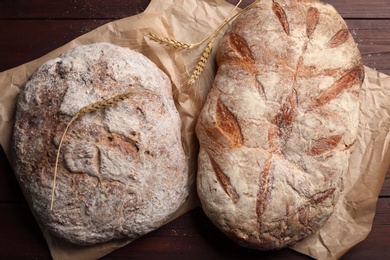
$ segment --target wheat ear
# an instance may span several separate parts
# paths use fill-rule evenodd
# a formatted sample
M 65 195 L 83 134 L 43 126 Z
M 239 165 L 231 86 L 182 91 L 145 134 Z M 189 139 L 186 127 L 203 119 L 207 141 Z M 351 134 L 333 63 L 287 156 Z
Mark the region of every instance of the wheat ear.
M 55 164 L 53 182 L 51 198 L 50 209 L 51 210 L 53 209 L 55 190 L 57 174 L 58 164 L 60 152 L 62 145 L 63 141 L 70 126 L 75 120 L 84 115 L 92 112 L 98 110 L 107 108 L 115 104 L 128 98 L 131 94 L 131 92 L 125 92 L 127 93 L 120 94 L 111 98 L 96 102 L 86 106 L 82 107 L 72 118 L 68 123 L 61 137 L 57 151 L 57 154 Z
M 202 54 L 197 64 L 188 81 L 189 84 L 194 84 L 199 76 L 203 70 L 205 66 L 213 47 L 214 42 L 216 37 L 213 37 L 207 45 Z
M 217 27 L 217 28 L 213 30 L 210 34 L 200 41 L 195 43 L 184 43 L 180 41 L 165 37 L 149 32 L 148 35 L 152 40 L 161 43 L 159 44 L 164 44 L 168 46 L 171 46 L 178 49 L 189 49 L 200 45 L 206 41 L 215 34 L 220 31 L 220 29 L 224 27 L 226 23 L 226 22 L 231 15 L 238 7 L 241 4 L 242 0 L 240 0 L 224 19 Z
M 232 20 L 238 16 L 242 12 L 260 0 L 256 0 L 236 14 L 228 19 L 227 19 L 231 14 L 238 6 L 241 2 L 242 1 L 240 1 L 219 26 L 214 30 L 213 34 L 214 34 L 212 38 L 204 50 L 201 57 L 198 62 L 188 81 L 188 84 L 194 84 L 200 75 L 204 68 L 211 52 L 213 47 L 214 42 L 219 33 L 222 29 L 225 26 Z M 210 35 L 204 39 L 207 40 L 211 35 Z
M 180 41 L 165 37 L 157 35 L 153 33 L 148 33 L 149 38 L 161 44 L 165 44 L 166 45 L 171 46 L 178 49 L 188 49 L 194 47 L 194 44 L 190 44 L 181 42 Z

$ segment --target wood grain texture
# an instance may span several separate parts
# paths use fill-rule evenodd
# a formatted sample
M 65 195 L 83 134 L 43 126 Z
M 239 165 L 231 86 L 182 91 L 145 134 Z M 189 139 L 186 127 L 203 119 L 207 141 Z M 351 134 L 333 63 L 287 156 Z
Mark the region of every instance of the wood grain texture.
M 375 69 L 390 76 L 390 19 L 380 20 L 370 20 L 360 19 L 358 20 L 346 20 L 347 25 L 349 29 L 357 44 L 362 56 L 363 64 L 371 68 Z
M 144 11 L 150 1 L 146 0 L 39 0 L 19 1 L 5 0 L 0 2 L 0 34 L 2 38 L 0 42 L 0 71 L 12 68 L 39 57 L 59 47 L 73 39 L 108 22 Z M 240 248 L 235 245 L 215 228 L 199 208 L 198 208 L 127 246 L 112 253 L 102 259 L 167 259 L 239 259 L 309 259 L 308 257 L 287 249 L 275 252 L 258 252 Z M 30 211 L 4 154 L 0 148 L 0 259 L 50 259 L 50 254 L 42 235 Z M 364 64 L 390 75 L 390 4 L 388 0 L 327 0 L 325 2 L 332 4 L 346 20 L 348 26 L 362 54 Z M 390 169 L 389 169 L 380 194 L 372 230 L 366 239 L 346 253 L 342 259 L 385 259 L 390 253 Z M 243 0 L 242 8 L 253 1 Z M 238 1 L 227 0 L 232 4 Z
M 77 20 L 82 19 L 118 19 L 126 17 L 130 15 L 144 11 L 148 5 L 150 1 L 136 0 L 129 1 L 117 0 L 112 0 L 108 1 L 104 0 L 66 0 L 62 1 L 40 0 L 31 0 L 27 1 L 0 1 L 0 19 L 73 19 Z
M 113 20 L 135 14 L 144 10 L 149 1 L 125 1 L 115 0 L 110 2 L 101 0 L 91 3 L 91 1 L 65 1 L 33 0 L 23 5 L 18 1 L 0 1 L 0 34 L 5 36 L 0 43 L 0 72 L 40 57 L 48 52 L 57 48 L 77 37 Z M 366 15 L 357 19 L 346 19 L 348 27 L 358 45 L 362 55 L 364 65 L 368 66 L 386 74 L 390 74 L 390 19 L 382 19 L 370 10 L 374 7 L 390 16 L 388 0 L 375 0 L 371 5 L 362 5 L 363 0 L 355 1 L 352 6 L 348 1 L 339 1 L 333 0 L 325 2 L 332 4 L 338 3 L 339 5 L 336 9 L 342 14 L 350 10 L 357 2 L 361 2 L 360 8 Z M 242 7 L 246 6 L 252 1 L 243 1 Z M 103 15 L 95 10 L 105 10 Z M 345 16 L 343 18 L 357 18 Z M 233 0 L 227 1 L 235 4 Z
M 147 6 L 150 1 L 137 0 L 133 1 L 113 0 L 109 1 L 101 0 L 67 0 L 61 1 L 39 0 L 30 0 L 28 1 L 0 1 L 0 19 L 21 19 L 25 18 L 32 19 L 60 18 L 73 19 L 97 18 L 116 19 L 126 17 L 130 13 L 142 12 Z M 390 12 L 388 12 L 389 4 L 388 0 L 374 0 L 370 1 L 368 6 L 366 0 L 323 0 L 323 2 L 333 5 L 340 13 L 345 18 L 370 18 L 383 19 L 390 18 Z M 241 7 L 245 7 L 253 1 L 250 0 L 243 0 Z M 234 4 L 238 2 L 233 0 L 226 1 Z
M 352 1 L 348 0 L 322 0 L 326 3 L 332 4 L 345 19 L 353 18 L 363 19 L 371 18 L 376 19 L 386 19 L 390 18 L 390 12 L 388 11 L 389 5 L 388 0 L 373 0 L 369 1 L 363 0 L 356 0 Z
M 77 37 L 113 20 L 105 19 L 65 20 L 61 19 L 59 20 L 0 20 L 0 35 L 4 36 L 0 42 L 0 55 L 2 58 L 0 61 L 0 71 L 6 70 L 40 57 L 49 52 L 63 45 Z M 364 65 L 389 75 L 390 71 L 390 20 L 346 20 L 349 30 L 354 38 L 361 52 Z
M 17 66 L 38 58 L 55 49 L 67 43 L 75 38 L 84 34 L 112 20 L 101 20 L 0 20 L 0 35 L 5 35 L 0 42 L 0 56 L 2 57 L 0 61 L 0 72 Z

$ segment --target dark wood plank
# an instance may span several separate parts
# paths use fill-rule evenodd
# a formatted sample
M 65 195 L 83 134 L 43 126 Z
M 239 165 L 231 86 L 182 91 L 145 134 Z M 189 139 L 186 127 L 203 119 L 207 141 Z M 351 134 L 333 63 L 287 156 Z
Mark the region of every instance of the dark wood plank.
M 0 259 L 50 259 L 50 252 L 39 227 L 34 218 L 25 201 L 24 203 L 0 203 L 0 240 L 2 244 L 0 247 Z
M 0 72 L 22 64 L 37 58 L 63 45 L 77 37 L 113 20 L 18 20 L 14 21 L 10 20 L 0 20 L 0 34 L 5 36 L 0 43 Z M 347 20 L 347 24 L 361 51 L 364 64 L 386 74 L 390 74 L 390 20 Z
M 382 197 L 386 197 L 390 198 L 390 166 L 388 170 L 383 184 L 382 187 L 381 191 L 379 196 Z
M 356 18 L 363 19 L 361 18 L 372 19 L 386 19 L 390 18 L 389 5 L 389 0 L 369 0 L 371 1 L 363 0 L 324 0 L 322 1 L 330 4 L 334 6 L 339 13 L 345 18 Z
M 357 43 L 363 59 L 364 64 L 369 67 L 376 69 L 390 76 L 390 20 L 346 20 L 348 27 L 356 42 Z
M 38 58 L 55 49 L 92 30 L 112 20 L 25 20 L 0 20 L 0 35 L 4 36 L 0 42 L 0 72 L 17 66 Z
M 123 258 L 128 257 L 132 259 L 150 258 L 155 259 L 158 257 L 162 259 L 167 259 L 172 256 L 176 259 L 260 259 L 264 258 L 269 259 L 310 259 L 309 257 L 289 249 L 272 252 L 266 252 L 251 250 L 237 246 L 214 226 L 207 218 L 201 209 L 198 208 L 189 212 L 178 219 L 164 226 L 150 234 L 137 240 L 123 248 L 117 250 L 102 259 Z M 156 246 L 159 253 L 156 253 Z
M 385 256 L 390 256 L 390 235 L 390 198 L 379 198 L 377 205 L 376 215 L 374 219 L 373 227 L 370 233 L 366 239 L 354 247 L 345 254 L 342 260 L 375 259 L 385 259 Z
M 0 144 L 0 203 L 16 203 L 25 202 L 25 200 L 16 178 L 7 159 L 3 149 Z
M 134 0 L 129 1 L 117 0 L 92 0 L 40 0 L 19 1 L 9 0 L 0 1 L 0 19 L 86 19 L 118 19 L 141 12 L 146 8 L 150 1 Z
M 150 1 L 136 1 L 110 0 L 112 1 L 96 0 L 92 1 L 88 0 L 65 0 L 61 1 L 47 0 L 40 0 L 18 1 L 7 0 L 5 1 L 0 1 L 0 19 L 48 19 L 82 19 L 87 17 L 93 19 L 119 19 L 143 11 L 147 6 Z M 333 5 L 344 18 L 366 18 L 379 19 L 390 18 L 390 13 L 388 10 L 389 1 L 385 0 L 372 0 L 368 4 L 366 0 L 355 0 L 352 2 L 348 0 L 322 0 L 325 2 Z M 244 7 L 254 0 L 244 0 L 240 7 Z M 227 2 L 234 4 L 238 2 L 237 0 L 228 0 Z
M 262 252 L 239 247 L 226 237 L 209 221 L 200 208 L 197 208 L 155 231 L 122 248 L 115 251 L 102 259 L 146 259 L 163 259 L 171 257 L 178 259 L 258 259 L 262 258 L 271 259 L 309 259 L 308 257 L 289 249 L 272 252 Z M 0 258 L 5 259 L 10 256 L 14 259 L 24 258 L 35 259 L 48 259 L 50 254 L 42 235 L 30 211 L 25 203 L 0 203 L 0 212 L 7 212 L 7 214 L 0 214 L 0 241 L 7 241 L 7 246 L 0 247 Z M 351 249 L 342 259 L 380 259 L 386 255 L 390 255 L 390 236 L 390 198 L 379 198 L 373 229 L 366 239 Z

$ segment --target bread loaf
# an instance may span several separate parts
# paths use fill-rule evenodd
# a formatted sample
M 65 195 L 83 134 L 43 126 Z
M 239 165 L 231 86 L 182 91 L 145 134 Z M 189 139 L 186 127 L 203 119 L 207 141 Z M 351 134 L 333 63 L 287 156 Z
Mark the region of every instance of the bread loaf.
M 23 191 L 37 220 L 55 236 L 79 245 L 91 245 L 117 239 L 138 237 L 161 226 L 182 204 L 188 194 L 187 160 L 181 144 L 180 118 L 173 101 L 169 78 L 146 57 L 129 49 L 106 43 L 97 43 L 89 45 L 77 47 L 42 65 L 27 82 L 20 94 L 17 105 L 16 118 L 13 139 L 14 169 Z M 127 99 L 116 103 L 104 109 L 93 111 L 82 116 L 71 125 L 62 145 L 58 169 L 57 184 L 55 188 L 54 207 L 50 210 L 55 160 L 61 136 L 70 120 L 83 106 L 130 91 L 132 95 Z
M 215 225 L 240 245 L 261 250 L 273 250 L 293 245 L 319 229 L 327 220 L 333 211 L 341 190 L 343 173 L 347 170 L 351 149 L 356 139 L 358 123 L 359 93 L 364 74 L 360 53 L 343 20 L 334 8 L 318 1 L 279 1 L 263 0 L 242 13 L 233 23 L 221 40 L 217 55 L 218 71 L 210 93 L 198 119 L 196 131 L 200 142 L 198 166 L 197 189 L 204 211 Z

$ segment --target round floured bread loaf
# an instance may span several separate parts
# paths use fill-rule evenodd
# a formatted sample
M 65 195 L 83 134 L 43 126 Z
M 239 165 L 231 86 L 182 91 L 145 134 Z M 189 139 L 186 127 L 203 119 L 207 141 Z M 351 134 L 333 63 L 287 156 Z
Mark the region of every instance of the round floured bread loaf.
M 18 179 L 31 208 L 38 221 L 54 235 L 75 244 L 90 245 L 117 239 L 138 237 L 161 226 L 184 202 L 188 194 L 188 165 L 181 141 L 181 122 L 172 97 L 170 79 L 146 57 L 129 49 L 106 43 L 97 43 L 77 47 L 42 65 L 30 78 L 21 92 L 18 100 L 13 140 L 14 168 Z M 52 185 L 55 162 L 61 136 L 70 120 L 82 107 L 130 91 L 129 98 L 111 105 L 107 108 L 90 112 L 75 120 L 69 129 L 62 145 L 55 188 L 54 207 L 50 211 Z
M 356 140 L 359 108 L 359 93 L 364 74 L 359 51 L 343 20 L 332 6 L 316 1 L 269 1 L 263 0 L 241 14 L 227 31 L 220 44 L 217 56 L 218 70 L 213 86 L 197 122 L 197 134 L 201 145 L 198 164 L 197 189 L 204 211 L 217 227 L 242 246 L 265 250 L 278 249 L 292 245 L 318 230 L 332 214 L 342 186 L 342 177 L 347 169 L 351 148 Z

